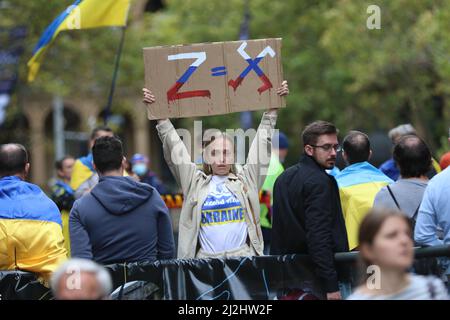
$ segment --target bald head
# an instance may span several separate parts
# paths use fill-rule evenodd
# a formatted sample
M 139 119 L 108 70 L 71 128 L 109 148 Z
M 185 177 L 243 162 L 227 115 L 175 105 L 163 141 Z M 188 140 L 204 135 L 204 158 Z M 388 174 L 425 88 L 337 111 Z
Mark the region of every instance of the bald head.
M 350 131 L 344 139 L 343 144 L 344 157 L 350 165 L 356 163 L 367 161 L 369 160 L 371 153 L 370 142 L 368 137 L 365 133 L 358 131 Z
M 11 144 L 4 144 L 0 145 L 0 177 L 11 176 L 17 175 L 20 176 L 25 177 L 27 173 L 29 165 L 28 160 L 28 154 L 24 146 L 20 144 Z

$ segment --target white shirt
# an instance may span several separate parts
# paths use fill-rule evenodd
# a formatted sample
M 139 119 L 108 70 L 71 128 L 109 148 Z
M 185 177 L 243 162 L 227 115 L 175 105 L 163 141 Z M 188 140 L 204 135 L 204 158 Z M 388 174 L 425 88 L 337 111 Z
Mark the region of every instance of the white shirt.
M 349 296 L 346 300 L 448 300 L 447 290 L 441 280 L 433 276 L 421 276 L 412 274 L 410 277 L 410 284 L 400 292 L 389 295 L 370 295 L 363 293 L 357 291 Z
M 237 198 L 224 184 L 228 177 L 226 176 L 216 176 L 214 175 L 210 182 L 209 189 L 209 193 L 205 201 L 202 206 L 201 215 L 201 219 L 199 237 L 201 247 L 203 251 L 215 254 L 232 250 L 241 247 L 246 243 L 247 235 L 247 224 L 245 221 L 245 210 Z

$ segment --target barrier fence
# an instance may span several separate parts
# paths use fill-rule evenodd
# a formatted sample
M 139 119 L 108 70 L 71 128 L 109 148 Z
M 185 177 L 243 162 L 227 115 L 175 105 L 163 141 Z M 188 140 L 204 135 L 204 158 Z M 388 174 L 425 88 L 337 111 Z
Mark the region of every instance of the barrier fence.
M 225 259 L 179 259 L 158 261 L 150 263 L 134 263 L 109 265 L 105 266 L 111 274 L 115 290 L 111 297 L 115 299 L 154 299 L 177 300 L 209 300 L 213 299 L 230 300 L 258 300 L 323 299 L 325 295 L 315 274 L 315 270 L 310 258 L 306 255 L 295 254 L 293 255 L 229 258 Z M 41 285 L 34 274 L 21 271 L 0 271 L 0 298 L 9 300 L 18 299 L 36 300 L 53 298 L 49 289 Z M 436 257 L 450 257 L 450 245 L 425 248 L 415 248 L 415 258 L 414 267 L 417 274 L 439 274 L 439 268 Z M 357 266 L 358 252 L 335 253 L 335 259 L 338 270 L 340 281 L 349 283 L 354 287 L 357 283 Z

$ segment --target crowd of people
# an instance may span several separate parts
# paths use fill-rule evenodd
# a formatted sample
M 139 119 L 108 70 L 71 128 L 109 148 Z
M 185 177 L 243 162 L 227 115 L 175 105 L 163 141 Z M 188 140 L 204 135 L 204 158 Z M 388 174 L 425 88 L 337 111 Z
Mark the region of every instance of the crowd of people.
M 339 144 L 337 126 L 327 121 L 315 121 L 306 126 L 301 135 L 303 149 L 299 162 L 285 170 L 283 164 L 289 145 L 287 137 L 282 133 L 274 134 L 278 110 L 272 109 L 264 113 L 244 164 L 236 163 L 234 138 L 217 130 L 203 138 L 203 162 L 201 168 L 192 161 L 188 150 L 169 119 L 159 119 L 156 128 L 163 147 L 164 157 L 182 193 L 181 209 L 176 250 L 169 209 L 161 196 L 167 193 L 167 188 L 149 167 L 149 158 L 137 153 L 127 160 L 121 142 L 107 126 L 94 129 L 89 140 L 90 153 L 78 159 L 67 156 L 55 163 L 57 179 L 48 198 L 38 186 L 25 181 L 30 168 L 27 150 L 21 145 L 12 143 L 0 145 L 0 270 L 22 270 L 37 273 L 45 285 L 51 286 L 56 298 L 106 298 L 112 290 L 109 274 L 100 266 L 113 263 L 153 261 L 177 258 L 207 258 L 295 254 L 309 254 L 315 267 L 315 272 L 328 299 L 448 299 L 450 264 L 446 257 L 439 260 L 440 278 L 419 276 L 411 273 L 414 257 L 413 247 L 450 244 L 450 169 L 444 169 L 450 155 L 445 154 L 439 163 L 434 160 L 426 143 L 409 124 L 394 128 L 389 134 L 393 144 L 392 158 L 377 168 L 369 163 L 373 152 L 368 134 L 358 131 L 349 131 Z M 359 250 L 364 276 L 359 287 L 351 288 L 345 280 L 346 272 L 335 265 L 334 253 Z M 68 271 L 78 270 L 84 287 L 67 288 Z M 366 269 L 375 265 L 381 274 L 378 285 L 368 286 Z M 157 100 L 150 90 L 143 88 L 143 102 L 151 104 Z M 347 166 L 340 171 L 335 165 L 339 151 Z M 286 81 L 277 90 L 277 95 L 284 96 L 290 92 Z

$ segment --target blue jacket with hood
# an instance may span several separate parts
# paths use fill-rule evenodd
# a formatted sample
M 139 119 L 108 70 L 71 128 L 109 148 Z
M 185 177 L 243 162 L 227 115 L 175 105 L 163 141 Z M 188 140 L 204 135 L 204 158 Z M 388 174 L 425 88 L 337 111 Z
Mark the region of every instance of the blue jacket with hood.
M 99 183 L 87 194 L 75 202 L 70 214 L 69 223 L 70 229 L 71 251 L 72 257 L 91 259 L 102 264 L 151 261 L 163 259 L 171 259 L 175 257 L 175 247 L 171 222 L 168 210 L 159 193 L 152 187 L 146 184 L 137 182 L 129 177 L 104 176 L 100 178 Z

